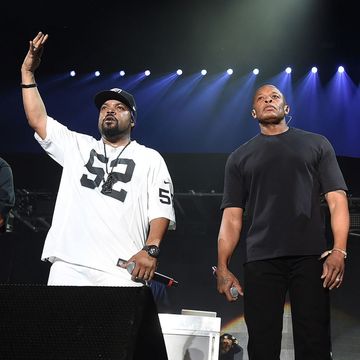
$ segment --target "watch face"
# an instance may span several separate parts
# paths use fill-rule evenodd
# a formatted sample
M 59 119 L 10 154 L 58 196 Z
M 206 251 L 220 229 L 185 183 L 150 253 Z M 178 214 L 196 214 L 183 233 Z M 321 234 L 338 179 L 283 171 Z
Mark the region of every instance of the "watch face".
M 150 245 L 147 250 L 149 255 L 153 257 L 158 257 L 160 251 L 159 247 L 158 247 L 154 245 Z

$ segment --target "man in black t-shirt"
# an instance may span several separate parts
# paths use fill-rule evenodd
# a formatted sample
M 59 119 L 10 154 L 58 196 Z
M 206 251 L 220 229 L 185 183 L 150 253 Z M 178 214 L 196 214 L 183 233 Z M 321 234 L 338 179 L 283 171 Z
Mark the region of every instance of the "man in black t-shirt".
M 233 286 L 244 298 L 244 313 L 249 335 L 248 351 L 250 360 L 278 360 L 280 356 L 283 311 L 286 294 L 290 297 L 292 315 L 295 355 L 297 360 L 331 360 L 329 290 L 340 287 L 343 280 L 349 222 L 349 216 L 346 192 L 347 188 L 337 162 L 333 148 L 326 137 L 287 126 L 285 118 L 290 109 L 282 93 L 274 85 L 264 85 L 257 90 L 254 97 L 252 115 L 259 123 L 260 133 L 234 151 L 228 159 L 225 171 L 224 192 L 222 204 L 223 213 L 218 242 L 218 262 L 217 271 L 218 291 L 226 296 L 229 301 L 235 301 L 230 290 Z M 242 229 L 245 233 L 244 291 L 238 280 L 228 269 L 231 256 L 239 241 Z M 320 211 L 320 195 L 325 196 L 330 212 L 334 244 L 331 250 L 327 249 L 323 223 Z M 243 215 L 246 210 L 246 223 L 243 224 Z
M 15 201 L 14 189 L 13 182 L 13 177 L 11 169 L 8 163 L 0 157 L 0 234 L 6 230 L 6 224 L 9 212 L 14 205 Z

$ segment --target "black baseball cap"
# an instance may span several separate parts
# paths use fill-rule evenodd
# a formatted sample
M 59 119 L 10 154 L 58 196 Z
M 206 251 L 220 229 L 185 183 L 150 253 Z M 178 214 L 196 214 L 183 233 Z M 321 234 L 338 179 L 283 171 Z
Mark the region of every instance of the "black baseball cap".
M 106 101 L 111 100 L 116 100 L 120 101 L 129 107 L 132 115 L 133 120 L 136 121 L 137 113 L 136 109 L 136 105 L 134 97 L 131 94 L 124 90 L 119 88 L 111 88 L 113 89 L 103 91 L 96 94 L 94 98 L 94 100 L 96 107 L 100 110 L 101 107 Z

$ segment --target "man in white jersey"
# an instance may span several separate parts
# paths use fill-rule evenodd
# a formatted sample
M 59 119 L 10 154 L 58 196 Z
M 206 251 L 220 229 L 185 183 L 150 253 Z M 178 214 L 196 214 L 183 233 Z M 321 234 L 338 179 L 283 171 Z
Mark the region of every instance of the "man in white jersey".
M 132 129 L 135 125 L 137 112 L 134 97 L 124 90 L 116 88 L 98 93 L 95 97 L 95 104 L 99 110 L 98 126 L 101 136 L 100 141 L 87 135 L 74 132 L 47 115 L 46 109 L 36 85 L 34 74 L 39 65 L 44 45 L 49 36 L 39 32 L 30 43 L 28 52 L 21 67 L 23 102 L 28 123 L 35 131 L 35 138 L 47 153 L 63 167 L 62 175 L 51 227 L 47 235 L 41 259 L 52 262 L 48 281 L 48 285 L 111 286 L 142 286 L 143 282 L 153 279 L 159 253 L 159 246 L 169 226 L 175 224 L 172 182 L 166 164 L 158 152 L 139 144 L 130 137 Z M 131 261 L 136 265 L 131 274 L 125 269 Z M 118 258 L 128 260 L 118 267 Z

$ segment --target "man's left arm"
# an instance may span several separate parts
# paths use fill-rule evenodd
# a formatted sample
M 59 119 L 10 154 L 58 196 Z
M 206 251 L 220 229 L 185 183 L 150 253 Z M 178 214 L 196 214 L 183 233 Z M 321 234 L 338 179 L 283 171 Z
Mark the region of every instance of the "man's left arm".
M 156 269 L 157 263 L 157 256 L 151 256 L 147 250 L 141 250 L 130 258 L 128 262 L 135 262 L 136 266 L 132 272 L 132 277 L 135 278 L 150 281 L 153 277 Z M 170 220 L 166 218 L 156 218 L 150 221 L 150 227 L 148 236 L 146 241 L 146 245 L 148 246 L 155 245 L 158 249 L 160 246 L 160 244 L 166 233 L 169 225 Z
M 348 235 L 350 222 L 347 196 L 345 191 L 341 190 L 337 190 L 326 193 L 325 197 L 330 211 L 330 217 L 331 227 L 334 239 L 333 248 L 324 262 L 323 268 L 322 279 L 324 279 L 323 286 L 330 289 L 337 288 L 341 285 L 343 279 L 345 267 L 345 261 Z
M 175 217 L 173 203 L 173 188 L 172 181 L 165 163 L 162 157 L 156 152 L 152 152 L 149 158 L 152 164 L 152 168 L 148 175 L 148 209 L 149 229 L 145 243 L 145 249 L 141 250 L 130 258 L 128 262 L 135 262 L 135 267 L 132 273 L 132 278 L 136 278 L 149 281 L 153 278 L 157 265 L 157 259 L 160 250 L 159 246 L 167 231 L 170 225 L 174 226 L 175 222 Z

